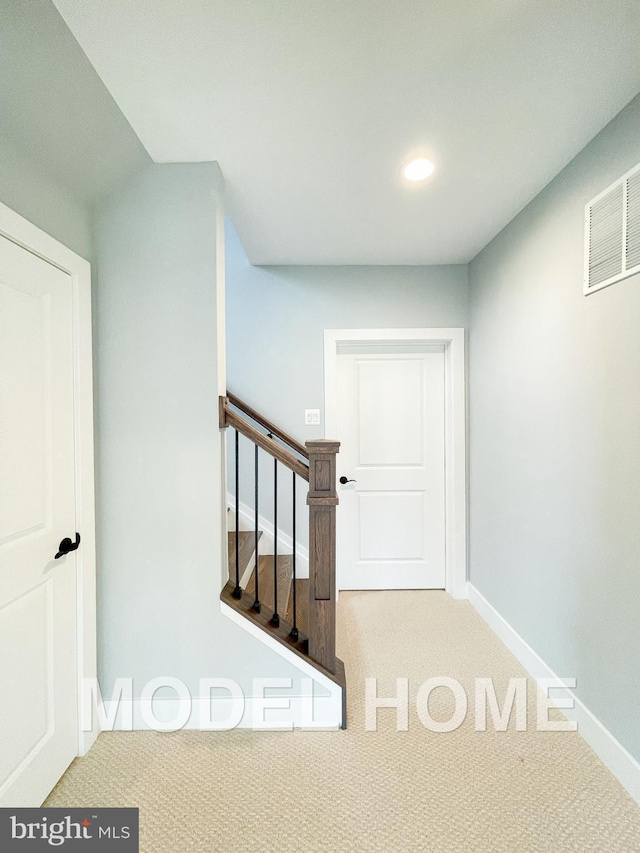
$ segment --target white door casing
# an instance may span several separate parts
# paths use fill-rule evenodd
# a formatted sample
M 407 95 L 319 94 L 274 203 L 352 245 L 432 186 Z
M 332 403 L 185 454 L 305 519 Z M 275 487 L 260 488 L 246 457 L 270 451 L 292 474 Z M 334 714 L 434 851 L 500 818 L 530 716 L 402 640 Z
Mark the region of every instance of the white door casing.
M 2 698 L 0 705 L 0 806 L 38 806 L 76 755 L 86 752 L 98 731 L 80 732 L 81 679 L 96 675 L 95 626 L 95 544 L 93 502 L 93 466 L 90 322 L 90 279 L 88 263 L 0 204 L 0 679 Z M 82 532 L 81 549 L 54 561 L 60 541 L 78 530 Z
M 325 436 L 342 441 L 338 462 L 338 473 L 358 482 L 339 487 L 337 575 L 338 588 L 444 588 L 456 598 L 466 597 L 466 458 L 464 329 L 325 330 Z

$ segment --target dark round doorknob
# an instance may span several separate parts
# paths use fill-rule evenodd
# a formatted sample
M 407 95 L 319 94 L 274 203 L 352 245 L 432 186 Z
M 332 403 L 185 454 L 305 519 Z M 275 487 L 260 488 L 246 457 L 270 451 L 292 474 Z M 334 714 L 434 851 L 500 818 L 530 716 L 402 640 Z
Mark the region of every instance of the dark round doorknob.
M 357 481 L 353 479 L 349 479 L 345 476 L 341 476 L 339 479 L 339 482 L 344 485 L 350 482 L 357 482 Z

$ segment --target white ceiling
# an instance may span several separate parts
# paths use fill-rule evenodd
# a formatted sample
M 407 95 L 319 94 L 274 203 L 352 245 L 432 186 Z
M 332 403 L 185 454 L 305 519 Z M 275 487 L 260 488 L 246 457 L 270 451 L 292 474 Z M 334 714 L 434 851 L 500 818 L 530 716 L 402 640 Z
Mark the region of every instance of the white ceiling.
M 467 262 L 640 90 L 640 3 L 636 0 L 260 0 L 54 0 L 59 10 L 154 161 L 218 160 L 227 181 L 229 212 L 251 261 L 256 264 L 426 264 Z M 399 178 L 400 164 L 413 152 L 426 154 L 437 163 L 437 172 L 423 185 L 408 185 Z

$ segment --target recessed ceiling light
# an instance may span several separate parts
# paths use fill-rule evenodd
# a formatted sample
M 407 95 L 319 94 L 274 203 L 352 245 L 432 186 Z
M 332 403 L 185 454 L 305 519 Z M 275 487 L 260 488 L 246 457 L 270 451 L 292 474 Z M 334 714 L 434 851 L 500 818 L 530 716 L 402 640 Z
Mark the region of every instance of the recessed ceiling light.
M 420 157 L 408 162 L 403 169 L 403 174 L 406 179 L 412 181 L 423 181 L 433 173 L 435 166 L 431 161 L 426 158 Z

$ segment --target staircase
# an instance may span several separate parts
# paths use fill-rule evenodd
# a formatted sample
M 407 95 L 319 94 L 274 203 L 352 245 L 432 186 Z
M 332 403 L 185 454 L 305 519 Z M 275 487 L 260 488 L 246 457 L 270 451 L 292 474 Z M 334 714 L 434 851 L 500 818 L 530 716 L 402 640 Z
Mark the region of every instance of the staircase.
M 228 461 L 235 471 L 235 530 L 228 532 L 229 578 L 221 593 L 221 601 L 342 689 L 342 728 L 346 728 L 346 682 L 344 664 L 335 654 L 335 624 L 336 602 L 335 565 L 336 458 L 339 444 L 333 441 L 317 440 L 301 444 L 228 391 L 227 396 L 220 398 L 220 426 L 234 428 L 234 454 Z M 292 512 L 293 554 L 278 554 L 278 490 L 291 484 L 292 508 L 296 507 L 296 491 L 300 479 L 309 483 L 307 501 L 309 520 L 309 578 L 298 578 L 296 568 L 296 512 Z M 261 494 L 259 476 L 261 456 L 265 454 L 273 459 L 273 555 L 260 555 L 259 543 L 263 533 L 259 528 Z M 244 437 L 243 452 L 251 448 L 254 473 L 251 501 L 254 515 L 254 531 L 240 531 L 240 436 Z
M 283 615 L 280 620 L 280 631 L 275 633 L 291 647 L 299 647 L 301 651 L 306 652 L 308 624 L 308 602 L 309 578 L 296 578 L 296 608 L 298 636 L 298 644 L 289 642 L 293 629 L 294 602 L 293 587 L 293 555 L 258 555 L 258 588 L 265 591 L 260 594 L 261 615 L 269 621 L 269 631 L 273 627 L 270 623 L 273 616 L 274 610 Z M 235 582 L 236 541 L 239 540 L 239 566 L 244 605 L 240 605 L 241 610 L 250 604 L 250 618 L 254 610 L 253 606 L 255 599 L 255 541 L 253 532 L 240 531 L 237 537 L 234 531 L 228 531 L 229 580 L 223 592 L 223 598 L 228 602 L 229 596 L 233 599 L 232 606 L 239 610 L 237 603 L 238 599 L 233 597 Z M 277 566 L 278 580 L 278 607 L 274 608 L 273 586 L 271 582 L 274 571 L 274 560 Z M 247 578 L 246 582 L 241 581 L 243 577 Z M 262 620 L 257 620 L 259 625 Z

